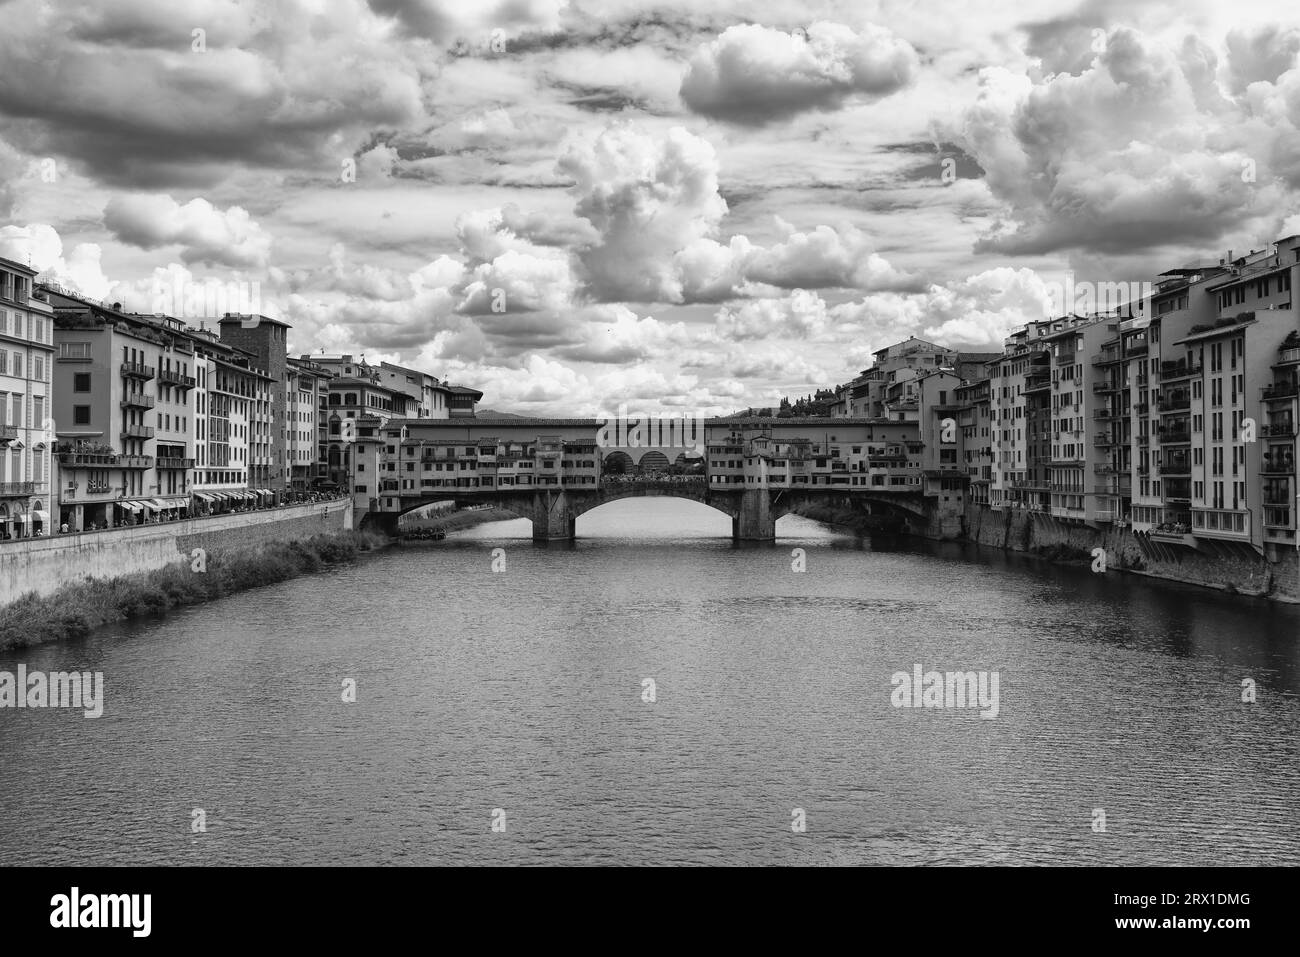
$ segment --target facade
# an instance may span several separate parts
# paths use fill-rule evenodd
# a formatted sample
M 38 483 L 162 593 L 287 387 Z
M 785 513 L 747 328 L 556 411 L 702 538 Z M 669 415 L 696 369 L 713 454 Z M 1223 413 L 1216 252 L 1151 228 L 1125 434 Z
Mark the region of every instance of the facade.
M 54 485 L 52 450 L 55 441 L 53 397 L 54 343 L 53 312 L 45 293 L 34 285 L 36 272 L 26 266 L 0 257 L 0 539 L 51 533 L 52 512 L 57 518 L 57 509 L 51 504 Z
M 256 487 L 281 492 L 290 485 L 292 468 L 288 451 L 288 397 L 285 387 L 274 387 L 266 399 L 267 407 L 255 409 L 255 431 L 250 443 L 253 454 L 250 481 Z M 219 323 L 221 341 L 253 357 L 256 365 L 276 384 L 287 383 L 287 335 L 291 326 L 281 321 L 262 316 L 226 314 Z
M 54 315 L 56 355 L 54 378 L 54 421 L 59 453 L 58 521 L 73 530 L 138 523 L 161 515 L 186 513 L 191 505 L 189 470 L 193 467 L 197 360 L 192 340 L 178 321 L 162 317 L 141 317 L 85 298 L 49 289 Z
M 328 380 L 334 376 L 329 370 L 307 359 L 297 359 L 290 357 L 286 361 L 282 390 L 284 394 L 284 418 L 280 424 L 283 435 L 284 455 L 289 487 L 303 493 L 326 479 L 325 464 L 328 457 Z

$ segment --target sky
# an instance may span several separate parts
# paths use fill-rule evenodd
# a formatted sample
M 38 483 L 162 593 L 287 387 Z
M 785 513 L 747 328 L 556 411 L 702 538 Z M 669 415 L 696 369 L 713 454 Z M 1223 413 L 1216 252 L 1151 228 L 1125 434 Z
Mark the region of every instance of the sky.
M 29 264 L 45 278 L 138 312 L 170 312 L 198 326 L 223 311 L 255 311 L 291 323 L 291 353 L 345 353 L 406 364 L 485 393 L 481 407 L 527 415 L 602 415 L 618 410 L 714 414 L 776 403 L 848 380 L 871 364 L 872 352 L 913 334 L 968 351 L 996 351 L 1012 330 L 1044 315 L 1062 282 L 1147 282 L 1167 268 L 1217 260 L 1300 231 L 1300 14 L 1280 3 L 927 0 L 632 3 L 628 0 L 112 0 L 0 0 L 0 256 Z

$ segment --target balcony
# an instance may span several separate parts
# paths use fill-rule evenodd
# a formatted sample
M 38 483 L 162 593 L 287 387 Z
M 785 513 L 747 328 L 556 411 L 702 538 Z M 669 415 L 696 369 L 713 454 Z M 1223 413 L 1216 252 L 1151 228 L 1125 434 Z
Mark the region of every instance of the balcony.
M 1158 411 L 1163 414 L 1182 411 L 1188 411 L 1190 408 L 1190 393 L 1183 392 L 1170 396 L 1161 399 L 1157 404 Z
M 124 424 L 121 435 L 127 438 L 148 439 L 152 439 L 155 434 L 155 428 L 137 424 Z
M 120 404 L 121 408 L 125 409 L 129 408 L 150 409 L 154 408 L 156 399 L 154 397 L 141 393 L 126 393 Z
M 1287 437 L 1291 437 L 1296 435 L 1296 426 L 1294 422 L 1283 421 L 1278 423 L 1272 423 L 1262 426 L 1260 430 L 1260 436 Z
M 158 380 L 161 384 L 172 385 L 187 389 L 196 387 L 196 379 L 191 376 L 181 374 L 178 370 L 164 368 L 158 375 Z
M 1280 383 L 1264 387 L 1262 391 L 1262 397 L 1264 401 L 1273 401 L 1289 399 L 1297 395 L 1297 383 Z
M 1093 394 L 1102 394 L 1121 391 L 1122 386 L 1106 381 L 1102 381 L 1093 383 L 1092 390 Z
M 1199 536 L 1249 539 L 1251 534 L 1250 512 L 1245 510 L 1207 509 L 1192 509 L 1192 530 L 1194 535 Z
M 1160 464 L 1160 472 L 1162 477 L 1189 477 L 1191 473 L 1191 465 L 1189 460 L 1175 460 L 1167 462 L 1162 461 Z
M 0 442 L 6 443 L 18 440 L 18 427 L 13 425 L 0 424 Z
M 1150 444 L 1151 438 L 1149 434 L 1145 433 L 1140 433 L 1135 437 L 1136 441 L 1136 444 L 1141 447 L 1148 447 Z
M 1094 437 L 1094 444 L 1100 448 L 1108 448 L 1121 444 L 1115 437 L 1108 434 L 1099 434 Z
M 1159 440 L 1162 445 L 1190 444 L 1190 431 L 1183 429 L 1171 429 L 1159 431 Z
M 1160 379 L 1162 383 L 1180 380 L 1200 375 L 1204 366 L 1200 362 L 1191 364 L 1184 362 L 1178 362 L 1166 361 L 1161 363 Z
M 1266 506 L 1263 511 L 1263 524 L 1267 528 L 1290 529 L 1294 527 L 1290 506 L 1272 507 Z
M 1138 403 L 1134 408 L 1137 414 L 1145 416 L 1149 413 L 1150 409 L 1149 403 L 1144 402 L 1142 403 Z
M 154 467 L 155 460 L 153 456 L 141 455 L 124 455 L 120 457 L 119 467 L 130 469 L 149 469 Z
M 1198 546 L 1187 525 L 1175 523 L 1170 524 L 1166 523 L 1154 528 L 1148 533 L 1151 540 L 1169 544 L 1180 545 L 1197 550 Z
M 0 482 L 0 496 L 13 496 L 30 495 L 35 493 L 35 482 Z
M 1090 364 L 1094 365 L 1100 365 L 1112 363 L 1120 361 L 1124 358 L 1117 349 L 1107 349 L 1102 352 L 1097 354 L 1093 354 L 1090 358 Z
M 1126 411 L 1119 411 L 1111 409 L 1101 409 L 1094 411 L 1093 416 L 1094 420 L 1099 421 L 1110 421 L 1122 419 L 1128 416 Z
M 1300 347 L 1292 347 L 1290 348 L 1280 348 L 1278 351 L 1278 360 L 1272 365 L 1277 366 L 1281 366 L 1300 363 Z
M 1094 473 L 1098 475 L 1112 475 L 1125 474 L 1128 469 L 1123 469 L 1112 463 L 1099 463 L 1094 466 Z
M 160 470 L 188 470 L 194 468 L 195 462 L 195 458 L 158 457 L 156 461 L 156 467 Z
M 122 375 L 147 381 L 155 379 L 155 368 L 138 362 L 123 362 L 120 367 Z

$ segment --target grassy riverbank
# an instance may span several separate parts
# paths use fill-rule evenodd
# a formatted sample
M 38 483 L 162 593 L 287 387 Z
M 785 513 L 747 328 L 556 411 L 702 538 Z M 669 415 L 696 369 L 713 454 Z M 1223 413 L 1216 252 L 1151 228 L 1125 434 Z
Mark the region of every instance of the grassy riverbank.
M 475 510 L 462 510 L 443 515 L 419 519 L 409 519 L 401 523 L 401 530 L 421 529 L 425 530 L 452 531 L 472 527 L 490 522 L 505 521 L 515 519 L 519 516 L 498 508 Z
M 204 569 L 195 571 L 188 559 L 158 570 L 109 578 L 89 579 L 44 596 L 28 594 L 0 609 L 0 651 L 85 635 L 96 627 L 140 615 L 165 613 L 168 609 L 199 604 L 262 585 L 276 583 L 356 560 L 360 555 L 388 543 L 388 539 L 368 532 L 351 531 L 317 536 L 302 541 L 267 544 L 256 548 L 208 553 Z

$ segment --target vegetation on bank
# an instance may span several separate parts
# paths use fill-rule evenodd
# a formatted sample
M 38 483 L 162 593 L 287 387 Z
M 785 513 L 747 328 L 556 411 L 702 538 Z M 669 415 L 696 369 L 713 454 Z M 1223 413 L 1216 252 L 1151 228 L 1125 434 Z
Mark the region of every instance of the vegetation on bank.
M 173 608 L 199 604 L 262 585 L 276 583 L 354 560 L 360 555 L 388 542 L 386 538 L 369 532 L 351 531 L 320 535 L 301 541 L 271 543 L 248 549 L 215 550 L 207 554 L 203 571 L 195 571 L 189 559 L 157 570 L 109 578 L 90 578 L 43 597 L 31 592 L 0 609 L 0 651 L 86 635 L 96 627 L 141 615 L 157 615 Z

